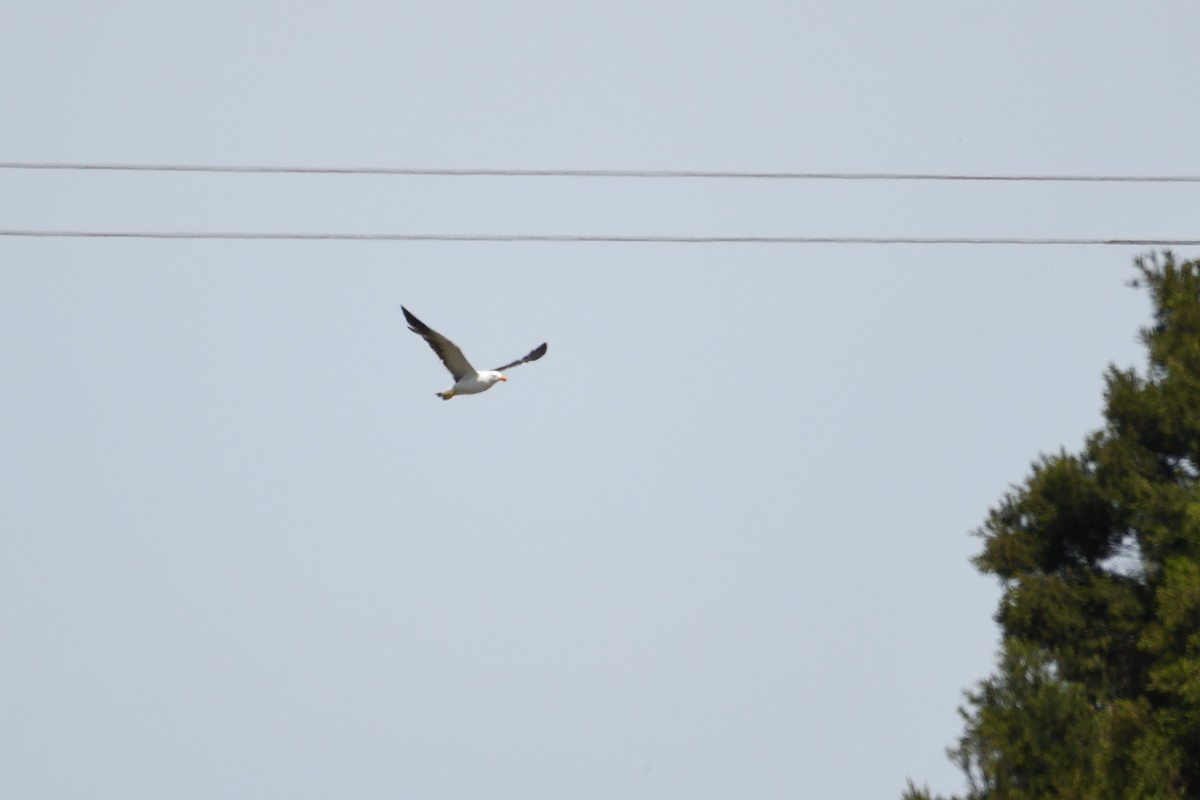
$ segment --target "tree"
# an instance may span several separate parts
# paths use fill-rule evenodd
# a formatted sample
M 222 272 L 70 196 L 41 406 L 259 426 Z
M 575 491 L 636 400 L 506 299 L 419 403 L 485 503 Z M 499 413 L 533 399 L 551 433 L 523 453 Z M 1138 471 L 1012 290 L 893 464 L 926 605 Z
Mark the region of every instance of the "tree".
M 996 618 L 1003 636 L 997 671 L 966 695 L 963 736 L 949 754 L 968 775 L 968 800 L 1200 798 L 1200 261 L 1178 263 L 1170 253 L 1135 262 L 1140 275 L 1131 285 L 1147 287 L 1154 305 L 1153 322 L 1140 333 L 1149 355 L 1146 373 L 1110 367 L 1106 377 L 1105 427 L 1089 436 L 1081 453 L 1042 456 L 1024 483 L 1005 495 L 978 532 L 984 543 L 975 567 L 1001 580 L 1003 592 Z M 910 783 L 904 800 L 933 800 Z

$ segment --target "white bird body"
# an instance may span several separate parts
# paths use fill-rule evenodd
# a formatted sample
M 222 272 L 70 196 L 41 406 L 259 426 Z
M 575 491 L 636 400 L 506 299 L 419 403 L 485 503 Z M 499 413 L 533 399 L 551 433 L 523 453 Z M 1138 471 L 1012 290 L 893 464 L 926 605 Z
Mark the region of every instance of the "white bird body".
M 448 400 L 457 395 L 477 394 L 487 390 L 500 381 L 508 381 L 501 371 L 540 359 L 547 351 L 547 344 L 543 343 L 524 357 L 494 370 L 479 371 L 474 368 L 455 344 L 423 323 L 402 306 L 402 310 L 411 330 L 422 336 L 442 361 L 455 380 L 454 386 L 436 394 L 444 400 Z
M 457 395 L 477 394 L 489 390 L 496 382 L 508 380 L 505 376 L 496 371 L 485 371 L 466 376 L 460 380 L 456 381 L 454 385 L 447 390 L 436 393 L 445 400 Z

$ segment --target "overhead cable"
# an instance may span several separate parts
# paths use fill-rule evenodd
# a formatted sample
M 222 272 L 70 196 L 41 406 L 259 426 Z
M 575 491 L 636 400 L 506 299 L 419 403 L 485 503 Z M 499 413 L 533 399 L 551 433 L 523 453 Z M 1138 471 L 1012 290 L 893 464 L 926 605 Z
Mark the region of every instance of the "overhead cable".
M 185 173 L 432 176 L 447 177 L 519 177 L 693 179 L 751 179 L 841 181 L 932 181 L 955 182 L 1081 182 L 1104 183 L 1200 183 L 1200 175 L 1024 174 L 951 173 L 923 172 L 831 172 L 611 169 L 528 169 L 413 167 L 353 167 L 121 163 L 61 162 L 13 162 L 0 162 L 0 169 L 43 171 L 103 171 Z
M 956 237 L 920 236 L 763 236 L 741 235 L 651 235 L 595 234 L 465 234 L 443 233 L 368 233 L 189 231 L 113 231 L 0 229 L 0 237 L 104 239 L 356 241 L 428 242 L 597 243 L 732 244 L 793 244 L 932 245 L 1013 245 L 1036 246 L 1062 245 L 1103 246 L 1200 246 L 1200 238 L 1106 237 L 1019 237 L 985 236 Z

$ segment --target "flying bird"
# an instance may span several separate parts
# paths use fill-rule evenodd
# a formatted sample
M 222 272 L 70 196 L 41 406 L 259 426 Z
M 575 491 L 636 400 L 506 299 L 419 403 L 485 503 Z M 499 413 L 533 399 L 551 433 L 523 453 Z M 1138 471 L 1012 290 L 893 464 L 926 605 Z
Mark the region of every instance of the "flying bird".
M 455 383 L 448 389 L 437 393 L 444 401 L 458 395 L 475 394 L 485 391 L 498 382 L 508 380 L 501 371 L 540 359 L 547 351 L 547 344 L 543 343 L 524 357 L 490 371 L 477 371 L 454 343 L 425 324 L 405 308 L 401 306 L 410 330 L 422 336 L 453 376 Z

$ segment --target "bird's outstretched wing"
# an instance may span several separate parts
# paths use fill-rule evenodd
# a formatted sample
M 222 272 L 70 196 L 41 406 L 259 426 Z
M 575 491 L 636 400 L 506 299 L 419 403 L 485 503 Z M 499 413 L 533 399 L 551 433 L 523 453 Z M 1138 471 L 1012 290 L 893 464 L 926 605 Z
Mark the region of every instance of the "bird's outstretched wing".
M 477 372 L 454 343 L 429 327 L 402 306 L 402 311 L 409 325 L 410 330 L 422 336 L 450 372 L 456 382 L 466 377 L 477 374 Z
M 503 366 L 496 368 L 497 373 L 498 372 L 540 359 L 547 351 L 547 343 L 543 343 L 524 357 Z

